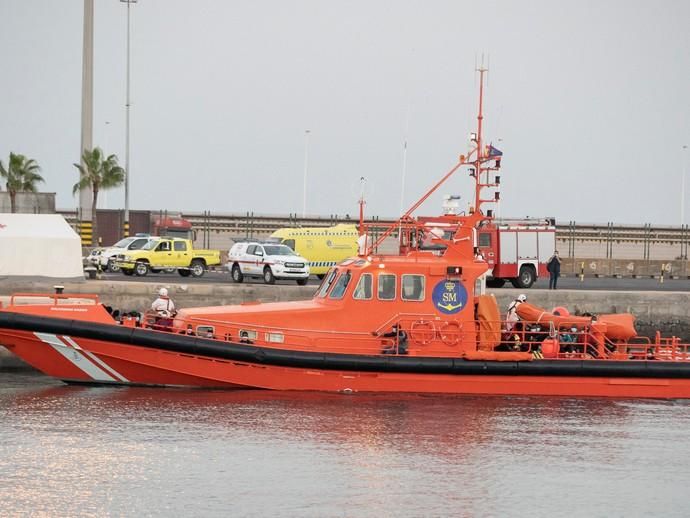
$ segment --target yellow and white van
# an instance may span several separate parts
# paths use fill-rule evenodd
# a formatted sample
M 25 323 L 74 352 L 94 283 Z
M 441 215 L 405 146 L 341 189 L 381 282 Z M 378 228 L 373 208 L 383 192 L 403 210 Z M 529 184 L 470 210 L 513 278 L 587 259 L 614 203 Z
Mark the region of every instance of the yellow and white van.
M 321 277 L 327 273 L 329 269 L 348 257 L 356 256 L 358 251 L 357 241 L 359 234 L 356 224 L 339 224 L 331 227 L 283 228 L 276 231 L 271 235 L 271 240 L 278 241 L 290 247 L 301 256 L 308 260 L 311 274 Z

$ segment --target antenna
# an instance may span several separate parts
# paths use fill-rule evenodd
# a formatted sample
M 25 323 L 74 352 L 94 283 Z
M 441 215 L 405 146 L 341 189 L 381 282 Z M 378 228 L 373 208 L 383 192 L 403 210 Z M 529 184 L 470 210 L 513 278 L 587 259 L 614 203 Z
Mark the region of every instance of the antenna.
M 365 191 L 366 179 L 363 175 L 360 179 L 360 186 L 359 209 L 359 232 L 360 236 L 365 233 L 364 224 L 364 205 L 366 204 L 364 195 Z
M 404 208 L 404 204 L 405 184 L 406 180 L 407 160 L 408 137 L 409 131 L 409 124 L 411 108 L 411 104 L 409 102 L 406 113 L 403 148 L 402 172 L 401 183 L 400 208 L 400 213 L 402 213 Z

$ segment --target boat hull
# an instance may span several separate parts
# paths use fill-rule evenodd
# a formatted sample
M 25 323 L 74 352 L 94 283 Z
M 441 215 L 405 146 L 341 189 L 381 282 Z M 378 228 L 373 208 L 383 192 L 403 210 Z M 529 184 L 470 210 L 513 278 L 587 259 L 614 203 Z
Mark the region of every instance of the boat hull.
M 247 388 L 308 391 L 430 393 L 669 398 L 690 398 L 690 362 L 569 360 L 499 361 L 469 361 L 464 359 L 390 355 L 374 356 L 296 351 L 247 345 L 105 324 L 1 312 L 0 317 L 0 343 L 32 366 L 50 376 L 69 382 L 115 384 L 209 387 L 232 389 Z

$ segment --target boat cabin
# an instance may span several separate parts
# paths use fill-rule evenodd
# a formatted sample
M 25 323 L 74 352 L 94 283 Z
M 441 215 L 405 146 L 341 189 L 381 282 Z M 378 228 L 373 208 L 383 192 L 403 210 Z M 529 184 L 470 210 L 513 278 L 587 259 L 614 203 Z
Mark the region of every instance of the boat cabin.
M 465 350 L 477 350 L 476 301 L 483 292 L 483 281 L 487 271 L 487 262 L 474 258 L 472 240 L 456 236 L 453 240 L 437 239 L 445 242 L 446 249 L 439 256 L 437 251 L 414 250 L 402 255 L 372 255 L 349 258 L 330 270 L 310 301 L 283 303 L 254 303 L 223 307 L 184 309 L 177 314 L 176 326 L 182 330 L 191 323 L 196 334 L 246 341 L 267 346 L 271 345 L 308 350 L 325 350 L 363 354 L 380 354 L 391 347 L 397 352 L 402 340 L 404 353 L 409 355 L 458 356 Z

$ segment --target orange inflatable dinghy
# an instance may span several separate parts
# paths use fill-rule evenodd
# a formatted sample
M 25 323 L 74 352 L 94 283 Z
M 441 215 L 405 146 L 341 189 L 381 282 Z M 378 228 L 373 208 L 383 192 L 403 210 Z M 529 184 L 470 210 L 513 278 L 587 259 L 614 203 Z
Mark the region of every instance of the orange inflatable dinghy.
M 606 324 L 605 336 L 611 340 L 621 340 L 626 341 L 637 336 L 636 330 L 634 326 L 635 320 L 635 316 L 629 313 L 622 313 L 620 314 L 602 314 L 597 317 L 597 321 Z
M 582 317 L 569 315 L 567 316 L 556 315 L 540 307 L 524 302 L 517 306 L 517 313 L 521 320 L 543 324 L 553 323 L 555 327 L 559 328 L 563 326 L 575 326 L 579 328 L 590 325 L 592 320 L 591 317 Z
M 545 324 L 553 323 L 556 328 L 569 327 L 576 327 L 579 329 L 592 324 L 592 317 L 575 316 L 571 315 L 566 316 L 556 315 L 542 308 L 525 302 L 521 304 L 517 307 L 517 314 L 523 321 Z M 596 322 L 606 325 L 604 334 L 608 340 L 628 340 L 638 335 L 634 326 L 635 319 L 634 315 L 627 313 L 619 314 L 604 314 L 600 315 L 596 318 Z

